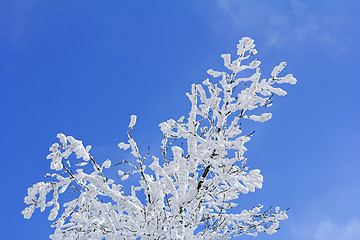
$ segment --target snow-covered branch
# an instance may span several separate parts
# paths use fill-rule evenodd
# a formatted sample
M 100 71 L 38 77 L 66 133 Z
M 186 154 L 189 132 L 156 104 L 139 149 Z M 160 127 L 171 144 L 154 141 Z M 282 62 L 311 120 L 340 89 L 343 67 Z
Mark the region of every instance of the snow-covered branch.
M 296 84 L 296 79 L 290 74 L 283 77 L 277 77 L 285 66 L 285 61 L 275 67 L 269 79 L 261 79 L 260 63 L 257 59 L 246 63 L 256 52 L 253 39 L 245 37 L 240 40 L 237 46 L 237 59 L 231 60 L 230 54 L 221 54 L 227 71 L 217 71 L 210 69 L 206 73 L 221 80 L 216 83 L 207 78 L 200 84 L 192 84 L 191 91 L 187 95 L 191 103 L 191 108 L 188 118 L 182 117 L 178 120 L 171 119 L 159 125 L 164 137 L 161 144 L 162 158 L 152 156 L 152 163 L 146 168 L 145 161 L 149 153 L 143 157 L 130 133 L 136 123 L 136 115 L 131 116 L 127 143 L 119 143 L 119 148 L 126 151 L 130 149 L 134 158 L 122 161 L 131 167 L 132 171 L 123 172 L 118 164 L 112 165 L 111 160 L 106 160 L 100 166 L 90 154 L 90 146 L 84 147 L 82 142 L 64 134 L 57 135 L 61 144 L 55 142 L 51 147 L 48 157 L 51 161 L 50 168 L 55 172 L 47 175 L 50 181 L 38 183 L 29 188 L 25 201 L 29 206 L 22 212 L 25 218 L 30 218 L 37 207 L 43 212 L 47 207 L 52 207 L 49 218 L 55 231 L 51 239 L 135 239 L 139 237 L 143 239 L 227 239 L 244 234 L 256 236 L 259 232 L 276 233 L 280 221 L 287 218 L 286 211 L 280 211 L 278 207 L 262 212 L 263 205 L 232 215 L 228 210 L 237 206 L 234 201 L 242 194 L 246 194 L 262 187 L 263 178 L 258 169 L 251 170 L 246 166 L 245 145 L 251 138 L 252 134 L 242 132 L 241 124 L 249 120 L 264 122 L 271 118 L 271 113 L 251 114 L 250 111 L 262 107 L 270 107 L 274 95 L 284 96 L 286 92 L 277 85 L 284 83 Z M 119 181 L 123 182 L 132 174 L 139 177 L 139 185 L 131 187 L 131 193 L 125 193 Z M 59 196 L 66 191 L 75 191 L 76 197 L 63 205 L 62 215 L 57 216 L 60 209 Z M 108 178 L 103 170 L 117 168 L 120 180 Z M 76 156 L 77 162 L 67 160 L 73 152 Z M 243 76 L 250 70 L 255 72 L 247 77 L 238 77 L 239 73 Z M 138 192 L 144 192 L 146 199 L 138 197 Z M 47 200 L 47 195 L 52 195 L 51 200 Z M 93 167 L 89 173 L 89 163 Z

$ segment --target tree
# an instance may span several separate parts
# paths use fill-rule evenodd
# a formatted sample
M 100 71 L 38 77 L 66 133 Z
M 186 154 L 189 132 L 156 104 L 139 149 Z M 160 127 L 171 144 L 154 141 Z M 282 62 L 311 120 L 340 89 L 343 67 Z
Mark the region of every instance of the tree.
M 154 156 L 148 170 L 144 164 L 150 154 L 142 155 L 131 133 L 136 122 L 136 116 L 132 115 L 127 134 L 128 138 L 127 143 L 119 143 L 119 148 L 125 150 L 130 149 L 134 159 L 112 164 L 109 159 L 99 165 L 90 153 L 91 146 L 84 147 L 82 142 L 64 134 L 57 134 L 60 142 L 52 145 L 47 159 L 51 159 L 50 167 L 54 172 L 45 176 L 52 180 L 37 183 L 28 189 L 28 194 L 25 198 L 25 203 L 30 205 L 23 210 L 24 217 L 29 219 L 37 207 L 43 212 L 47 207 L 52 207 L 48 218 L 55 230 L 50 239 L 135 239 L 140 237 L 144 239 L 228 239 L 244 234 L 256 236 L 260 232 L 272 234 L 278 230 L 279 221 L 287 218 L 286 211 L 280 211 L 278 207 L 262 212 L 262 205 L 231 215 L 228 210 L 238 205 L 234 201 L 239 195 L 254 191 L 262 187 L 263 178 L 258 169 L 250 170 L 246 165 L 244 144 L 249 141 L 253 133 L 247 134 L 243 133 L 240 127 L 241 123 L 249 120 L 264 122 L 271 118 L 271 113 L 263 113 L 259 115 L 247 115 L 249 111 L 262 107 L 271 107 L 273 95 L 286 95 L 285 91 L 272 85 L 284 83 L 296 84 L 296 80 L 290 73 L 284 77 L 277 77 L 285 66 L 285 61 L 274 68 L 269 79 L 260 79 L 260 62 L 256 59 L 250 62 L 250 58 L 257 53 L 252 39 L 244 36 L 237 46 L 237 59 L 231 61 L 230 54 L 222 54 L 224 65 L 230 73 L 211 70 L 206 72 L 214 78 L 220 78 L 219 83 L 214 84 L 207 78 L 200 84 L 192 84 L 191 91 L 187 95 L 191 103 L 191 109 L 188 118 L 181 117 L 178 121 L 171 119 L 159 125 L 164 137 L 161 143 L 161 159 Z M 123 191 L 121 183 L 134 174 L 140 178 L 138 186 L 131 186 L 131 192 L 127 194 Z M 60 208 L 59 196 L 66 191 L 75 191 L 76 198 L 63 204 L 64 209 L 58 218 L 58 212 Z M 236 77 L 238 73 L 248 69 L 256 71 L 248 77 Z M 112 169 L 118 169 L 117 177 L 110 178 L 104 175 Z M 132 170 L 127 172 L 119 171 L 120 163 L 129 165 Z M 78 160 L 67 160 L 74 152 Z M 48 195 L 52 196 L 51 200 L 47 200 Z

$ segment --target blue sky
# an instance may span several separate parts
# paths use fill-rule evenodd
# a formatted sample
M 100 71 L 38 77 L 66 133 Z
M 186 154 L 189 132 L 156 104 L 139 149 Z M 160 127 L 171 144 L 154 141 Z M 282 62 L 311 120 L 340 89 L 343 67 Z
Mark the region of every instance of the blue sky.
M 359 1 L 324 0 L 320 1 L 243 1 L 239 0 L 165 1 L 24 1 L 0 1 L 0 110 L 1 210 L 0 222 L 2 239 L 47 239 L 52 231 L 46 214 L 37 211 L 29 222 L 20 213 L 25 206 L 23 199 L 29 186 L 44 179 L 43 175 L 49 171 L 48 148 L 56 140 L 56 133 L 63 132 L 93 146 L 92 153 L 99 161 L 124 158 L 116 144 L 125 140 L 130 115 L 135 114 L 139 117 L 133 135 L 144 151 L 149 145 L 156 155 L 162 138 L 158 125 L 161 121 L 186 115 L 190 106 L 185 95 L 192 83 L 200 83 L 206 76 L 207 68 L 222 69 L 221 53 L 234 53 L 237 41 L 247 35 L 255 40 L 264 78 L 269 76 L 273 67 L 282 61 L 289 62 L 283 73 L 293 73 L 298 80 L 296 86 L 287 86 L 288 96 L 275 98 L 274 105 L 270 110 L 274 116 L 269 122 L 250 125 L 257 132 L 247 145 L 250 168 L 260 168 L 264 177 L 263 189 L 243 196 L 239 201 L 241 207 L 250 208 L 257 205 L 289 207 L 289 219 L 282 223 L 280 232 L 271 236 L 263 235 L 258 239 L 295 240 L 317 240 L 360 239 L 360 207 L 357 201 L 360 197 L 358 174 L 360 167 L 359 127 L 360 109 L 358 102 L 360 83 L 358 75 L 360 31 Z

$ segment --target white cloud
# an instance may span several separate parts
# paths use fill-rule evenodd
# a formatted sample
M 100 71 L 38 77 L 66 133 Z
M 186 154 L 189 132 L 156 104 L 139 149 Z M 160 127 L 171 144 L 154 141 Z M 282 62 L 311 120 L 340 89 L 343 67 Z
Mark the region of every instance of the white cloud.
M 218 9 L 223 13 L 223 18 L 218 20 L 216 24 L 215 29 L 222 31 L 222 27 L 216 25 L 224 25 L 224 18 L 228 19 L 227 23 L 231 23 L 234 30 L 242 30 L 249 26 L 264 36 L 267 40 L 268 47 L 282 47 L 290 43 L 305 45 L 320 45 L 330 54 L 336 46 L 337 53 L 346 51 L 346 44 L 341 45 L 335 45 L 339 42 L 343 42 L 344 38 L 340 33 L 347 23 L 343 16 L 339 15 L 333 16 L 328 16 L 328 12 L 326 12 L 319 6 L 314 10 L 312 6 L 307 5 L 303 2 L 296 0 L 289 1 L 288 8 L 278 9 L 279 5 L 274 4 L 265 1 L 253 2 L 229 0 L 217 0 Z
M 41 2 L 40 0 L 34 0 L 32 1 L 6 1 L 0 2 L 0 30 L 4 36 L 6 38 L 13 43 L 17 44 L 21 41 L 24 34 L 28 30 L 26 30 L 29 26 L 29 20 L 30 22 L 29 16 L 33 12 L 34 8 L 37 4 Z
M 360 239 L 360 222 L 357 218 L 347 222 L 342 219 L 338 219 L 337 221 L 326 219 L 319 222 L 315 222 L 302 224 L 298 224 L 293 227 L 293 233 L 294 239 L 319 240 L 356 240 Z

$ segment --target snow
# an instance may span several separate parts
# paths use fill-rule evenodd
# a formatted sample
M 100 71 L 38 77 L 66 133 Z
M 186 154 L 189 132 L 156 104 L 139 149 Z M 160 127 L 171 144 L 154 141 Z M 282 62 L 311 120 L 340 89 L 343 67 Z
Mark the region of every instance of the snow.
M 133 128 L 136 123 L 137 116 L 135 115 L 131 115 L 131 120 L 129 124 L 129 128 Z
M 152 155 L 152 162 L 147 170 L 146 157 L 140 151 L 130 132 L 135 127 L 137 116 L 133 114 L 130 119 L 127 143 L 122 142 L 117 145 L 122 151 L 131 150 L 129 157 L 121 163 L 128 164 L 126 170 L 119 164 L 112 165 L 108 158 L 99 165 L 90 152 L 91 146 L 84 147 L 83 142 L 60 132 L 57 136 L 61 144 L 55 142 L 50 148 L 50 153 L 47 157 L 50 161 L 50 168 L 54 173 L 45 175 L 50 181 L 37 183 L 28 189 L 28 193 L 24 200 L 28 206 L 22 212 L 25 218 L 30 219 L 36 207 L 43 211 L 50 206 L 49 221 L 53 221 L 54 232 L 49 238 L 54 239 L 181 239 L 227 239 L 244 234 L 256 236 L 261 232 L 272 234 L 276 233 L 280 221 L 287 219 L 286 211 L 280 211 L 279 206 L 273 211 L 262 212 L 262 204 L 249 210 L 244 209 L 238 214 L 231 214 L 227 211 L 236 205 L 235 200 L 242 194 L 246 194 L 262 188 L 263 178 L 259 169 L 250 169 L 246 166 L 245 145 L 251 138 L 251 134 L 244 133 L 240 126 L 250 120 L 264 122 L 271 119 L 272 113 L 259 113 L 263 107 L 270 107 L 273 95 L 283 96 L 287 93 L 278 86 L 284 83 L 295 84 L 296 80 L 290 73 L 284 77 L 277 77 L 287 64 L 283 62 L 275 67 L 269 79 L 261 79 L 260 61 L 256 59 L 247 64 L 242 63 L 257 53 L 253 39 L 246 37 L 240 40 L 237 46 L 237 57 L 232 62 L 230 54 L 222 54 L 224 65 L 228 72 L 218 71 L 210 69 L 206 72 L 214 78 L 221 77 L 219 82 L 213 83 L 207 78 L 200 84 L 192 84 L 191 92 L 187 94 L 191 104 L 189 115 L 176 120 L 170 119 L 159 124 L 164 138 L 161 142 L 161 158 Z M 131 174 L 140 177 L 138 186 L 131 186 L 131 193 L 125 193 L 119 181 L 126 181 Z M 77 188 L 77 197 L 60 207 L 59 200 L 61 194 L 69 191 Z M 248 77 L 236 78 L 237 73 L 248 69 L 256 71 Z M 119 174 L 113 179 L 104 175 L 112 170 Z M 146 195 L 146 201 L 140 201 L 139 192 Z M 257 109 L 256 115 L 247 113 Z M 63 159 L 68 159 L 65 166 Z M 86 167 L 89 163 L 93 168 Z

